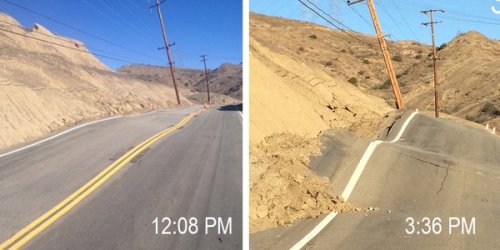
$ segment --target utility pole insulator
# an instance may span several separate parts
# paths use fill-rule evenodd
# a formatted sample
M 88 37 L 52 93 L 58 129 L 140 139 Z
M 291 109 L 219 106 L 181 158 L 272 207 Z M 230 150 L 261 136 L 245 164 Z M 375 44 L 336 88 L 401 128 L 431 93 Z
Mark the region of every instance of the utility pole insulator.
M 430 20 L 430 22 L 424 23 L 422 23 L 422 25 L 431 27 L 432 41 L 433 50 L 432 57 L 433 62 L 434 80 L 434 93 L 435 113 L 435 117 L 439 119 L 439 110 L 440 112 L 439 99 L 438 79 L 437 70 L 437 50 L 435 44 L 435 35 L 434 24 L 441 23 L 439 20 L 439 22 L 435 22 L 433 18 L 433 12 L 440 12 L 444 13 L 445 11 L 444 10 L 436 9 L 432 9 L 428 10 L 425 10 L 420 12 L 426 15 L 429 14 Z
M 206 60 L 207 62 L 206 56 L 208 55 L 202 55 L 199 57 L 203 58 L 199 61 L 203 61 L 204 65 L 205 75 L 206 84 L 207 92 L 207 96 L 208 104 L 211 104 L 210 92 L 209 88 L 208 73 L 206 65 Z
M 177 86 L 173 67 L 174 62 L 173 64 L 170 54 L 170 49 L 171 45 L 168 42 L 167 35 L 160 7 L 161 3 L 165 2 L 165 0 L 161 1 L 157 0 L 155 5 L 150 7 L 150 9 L 156 7 L 158 14 L 159 18 L 165 46 L 160 49 L 165 49 L 166 51 L 169 67 L 172 78 L 176 96 L 178 106 L 179 105 L 181 104 L 178 90 Z
M 382 52 L 385 64 L 389 78 L 391 82 L 393 93 L 395 97 L 396 102 L 396 106 L 399 110 L 404 108 L 404 104 L 403 100 L 397 79 L 393 66 L 389 51 L 388 50 L 386 42 L 384 38 L 375 8 L 374 3 L 373 5 L 373 0 L 367 0 L 368 9 L 369 9 L 375 30 L 377 34 L 377 38 L 379 42 L 380 48 Z M 348 1 L 346 2 L 350 5 L 366 1 L 364 0 L 358 0 L 353 2 Z

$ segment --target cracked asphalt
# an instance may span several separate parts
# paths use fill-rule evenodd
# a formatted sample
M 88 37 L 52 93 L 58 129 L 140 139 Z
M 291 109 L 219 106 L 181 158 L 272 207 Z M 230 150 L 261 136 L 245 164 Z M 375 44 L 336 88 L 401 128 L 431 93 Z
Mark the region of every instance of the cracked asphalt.
M 500 245 L 498 216 L 500 209 L 500 138 L 485 131 L 452 121 L 417 114 L 398 142 L 390 144 L 386 143 L 382 144 L 375 150 L 348 201 L 362 207 L 375 207 L 377 211 L 358 213 L 345 213 L 337 215 L 305 248 L 324 249 L 500 249 Z M 252 249 L 288 249 L 314 228 L 322 218 L 303 220 L 288 227 L 277 228 L 251 235 L 250 241 Z M 339 162 L 326 157 L 316 170 L 320 174 L 330 177 L 334 191 L 340 194 L 353 171 L 355 164 L 338 164 L 344 162 L 351 162 L 351 158 Z M 441 219 L 441 232 L 433 231 L 427 235 L 424 217 Z M 355 142 L 343 146 L 351 151 L 359 151 L 357 159 L 361 158 L 362 152 L 359 148 L 366 148 L 367 142 L 361 143 Z M 409 114 L 405 114 L 391 129 L 388 140 L 398 132 L 402 122 Z M 406 220 L 409 216 L 415 220 L 415 233 L 409 234 L 404 230 L 410 227 Z M 450 223 L 453 217 L 464 218 L 464 222 L 457 228 L 450 228 Z M 471 225 L 474 217 L 475 234 L 462 232 L 462 227 Z

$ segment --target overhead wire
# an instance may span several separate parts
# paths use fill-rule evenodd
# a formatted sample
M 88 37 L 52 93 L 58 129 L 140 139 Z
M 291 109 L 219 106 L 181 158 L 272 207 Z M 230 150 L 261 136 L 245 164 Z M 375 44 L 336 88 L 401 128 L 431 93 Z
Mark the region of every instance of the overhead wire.
M 58 24 L 87 36 L 114 46 L 128 51 L 138 55 L 152 59 L 156 60 L 158 59 L 151 56 L 150 56 L 136 50 L 129 48 L 126 47 L 114 42 L 110 41 L 99 36 L 91 33 L 89 32 L 73 26 L 41 13 L 26 7 L 13 2 L 9 0 L 2 0 L 6 3 L 13 6 L 41 17 L 48 20 Z
M 137 12 L 134 12 L 132 9 L 131 10 L 129 5 L 124 3 L 123 1 L 118 1 L 119 4 L 133 17 L 137 20 L 141 22 L 144 28 L 146 28 L 149 32 L 153 33 L 153 31 L 151 27 L 143 18 L 139 18 L 137 15 Z
M 369 28 L 373 28 L 373 26 L 359 11 L 352 5 L 349 6 L 352 11 L 356 14 L 366 23 Z
M 366 42 L 353 35 L 346 31 L 338 25 L 334 23 L 320 13 L 316 10 L 302 1 L 303 0 L 298 0 L 300 3 L 320 17 L 325 21 L 334 27 L 338 29 L 342 32 L 361 42 Z M 337 22 L 339 21 L 337 20 L 336 20 Z M 321 11 L 323 12 L 322 9 Z M 331 19 L 331 16 L 330 17 Z
M 415 40 L 419 41 L 420 39 L 420 38 L 417 34 L 413 29 L 411 25 L 410 26 L 407 20 L 404 15 L 403 15 L 401 10 L 395 0 L 390 0 L 393 4 L 398 12 L 401 18 L 412 34 L 415 39 Z
M 464 22 L 473 23 L 481 24 L 496 25 L 500 26 L 500 22 L 493 22 L 485 21 L 475 20 L 471 19 L 461 18 L 447 16 L 443 16 L 440 18 L 447 19 Z
M 334 21 L 338 24 L 346 29 L 351 31 L 354 32 L 353 30 L 342 23 L 343 22 L 338 21 L 338 20 L 327 13 L 318 6 L 309 0 L 306 1 L 308 2 L 317 9 L 325 15 Z
M 89 51 L 82 50 L 72 47 L 61 44 L 55 42 L 49 41 L 31 36 L 24 34 L 5 29 L 1 28 L 0 27 L 0 31 L 6 32 L 12 34 L 22 36 L 31 39 L 50 44 L 80 52 L 95 55 L 104 58 L 113 60 L 132 64 L 137 64 L 137 62 L 126 60 L 111 56 L 98 53 L 93 53 Z
M 130 22 L 129 18 L 124 17 L 123 15 L 116 11 L 104 1 L 100 0 L 97 1 L 114 14 L 121 19 L 123 23 L 128 24 L 130 28 L 134 30 L 134 35 L 136 35 L 141 32 L 141 36 L 136 36 L 142 40 L 146 39 L 152 43 L 156 44 L 158 42 L 151 39 L 149 34 L 145 33 L 144 28 L 139 27 L 136 23 L 132 22 Z M 149 25 L 145 25 L 145 27 L 150 29 Z M 121 4 L 121 1 L 117 1 L 120 2 Z
M 392 17 L 388 12 L 385 7 L 386 6 L 382 6 L 382 5 L 379 1 L 375 0 L 374 1 L 375 5 L 376 5 L 391 19 L 396 26 L 397 30 L 398 29 L 401 33 L 402 31 L 398 25 L 393 19 Z M 393 35 L 396 33 L 388 26 L 386 24 L 384 28 L 389 31 L 389 36 Z M 382 22 L 382 21 L 383 20 L 379 21 Z
M 119 22 L 101 10 L 101 8 L 96 7 L 86 0 L 81 0 L 82 2 L 94 11 L 105 18 L 112 23 L 118 27 L 123 31 L 143 41 L 148 41 L 146 40 L 150 41 L 148 42 L 157 43 L 151 40 L 150 40 L 149 36 L 140 36 L 137 34 L 141 32 L 141 31 L 136 30 L 135 28 L 131 26 L 130 27 L 126 27 L 122 24 L 126 22 L 129 26 L 128 21 L 124 22 Z M 104 4 L 105 7 L 112 10 L 112 11 L 116 13 L 113 9 L 108 6 Z

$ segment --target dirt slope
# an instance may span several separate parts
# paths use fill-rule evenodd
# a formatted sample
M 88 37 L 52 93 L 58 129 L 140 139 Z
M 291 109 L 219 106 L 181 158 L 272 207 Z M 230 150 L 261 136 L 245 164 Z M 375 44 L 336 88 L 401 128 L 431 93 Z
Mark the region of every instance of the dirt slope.
M 326 49 L 320 47 L 317 40 L 327 39 L 322 35 L 327 34 L 331 36 L 346 36 L 329 30 L 320 26 L 273 17 L 251 14 L 250 23 L 250 74 L 251 142 L 257 142 L 267 136 L 277 132 L 288 132 L 315 135 L 328 128 L 344 128 L 364 133 L 363 128 L 369 128 L 381 117 L 391 109 L 383 99 L 364 93 L 362 89 L 348 82 L 348 78 L 342 74 L 336 74 L 331 72 L 347 72 L 343 64 L 324 66 L 323 61 L 327 58 L 333 62 L 335 58 L 332 54 L 322 55 Z M 301 47 L 305 48 L 310 52 L 299 52 Z M 308 37 L 314 33 L 318 38 L 312 39 Z
M 491 40 L 477 32 L 468 32 L 458 36 L 437 53 L 441 59 L 438 63 L 440 99 L 443 112 L 484 124 L 488 122 L 500 125 L 500 41 Z M 434 90 L 431 60 L 427 60 L 419 63 L 408 71 L 407 75 L 401 77 L 401 81 L 408 84 L 403 88 L 409 107 L 418 107 L 422 109 L 433 110 L 434 106 L 433 92 Z
M 85 53 L 38 41 L 0 30 L 0 149 L 35 139 L 68 126 L 85 121 L 116 114 L 125 114 L 175 106 L 175 94 L 171 88 L 158 84 L 141 81 L 118 74 L 107 67 L 91 54 Z M 0 29 L 6 30 L 64 45 L 71 48 L 87 51 L 82 43 L 73 39 L 58 37 L 37 23 L 30 29 L 19 28 L 19 23 L 8 15 L 0 13 L 0 21 L 12 24 L 0 23 Z M 182 98 L 183 104 L 189 104 L 188 99 Z
M 308 157 L 317 153 L 320 147 L 319 136 L 321 132 L 331 128 L 351 130 L 360 135 L 371 135 L 376 132 L 384 117 L 392 108 L 381 98 L 364 93 L 362 89 L 348 82 L 344 75 L 333 74 L 331 70 L 344 72 L 343 65 L 338 65 L 333 68 L 323 66 L 320 52 L 315 50 L 313 45 L 308 45 L 309 34 L 318 34 L 328 31 L 323 27 L 299 23 L 288 20 L 252 14 L 250 18 L 250 152 L 250 231 L 255 232 L 278 226 L 288 225 L 300 219 L 316 217 L 334 210 L 339 212 L 364 210 L 345 203 L 335 195 L 329 187 L 330 179 L 315 175 L 310 169 Z M 301 46 L 315 52 L 310 52 L 297 51 Z M 304 39 L 299 38 L 301 33 L 308 34 Z
M 314 24 L 251 13 L 251 28 L 252 38 L 270 48 L 273 52 L 295 58 L 308 66 L 312 66 L 333 79 L 344 82 L 349 80 L 365 93 L 385 98 L 390 106 L 394 106 L 392 93 L 378 44 L 375 37 L 358 33 L 345 33 Z M 500 109 L 500 41 L 490 39 L 476 32 L 469 32 L 457 36 L 439 51 L 439 76 L 442 107 L 442 111 L 452 115 L 484 124 L 488 122 L 499 123 Z M 430 60 L 431 46 L 412 41 L 387 42 L 405 101 L 409 108 L 418 108 L 422 110 L 433 110 L 433 73 Z
M 241 64 L 223 64 L 214 70 L 208 69 L 209 73 L 208 78 L 211 92 L 217 100 L 221 101 L 225 98 L 228 102 L 237 100 L 241 101 L 242 97 L 242 69 Z M 205 101 L 206 97 L 206 89 L 205 74 L 204 70 L 199 69 L 175 68 L 176 79 L 182 92 L 188 98 L 195 102 Z M 120 72 L 133 77 L 150 82 L 165 83 L 170 86 L 172 86 L 171 76 L 168 68 L 159 66 L 145 65 L 127 65 L 117 70 Z

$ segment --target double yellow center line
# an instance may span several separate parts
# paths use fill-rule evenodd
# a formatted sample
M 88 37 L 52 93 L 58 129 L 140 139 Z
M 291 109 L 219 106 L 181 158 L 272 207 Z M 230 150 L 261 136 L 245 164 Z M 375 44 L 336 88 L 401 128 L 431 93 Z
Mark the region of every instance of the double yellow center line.
M 65 214 L 99 187 L 131 160 L 133 159 L 151 145 L 160 139 L 186 124 L 195 116 L 203 111 L 203 109 L 189 115 L 182 119 L 179 123 L 160 132 L 145 141 L 132 149 L 118 159 L 79 189 L 57 205 L 18 232 L 6 241 L 0 245 L 0 249 L 19 249 L 29 241 Z

